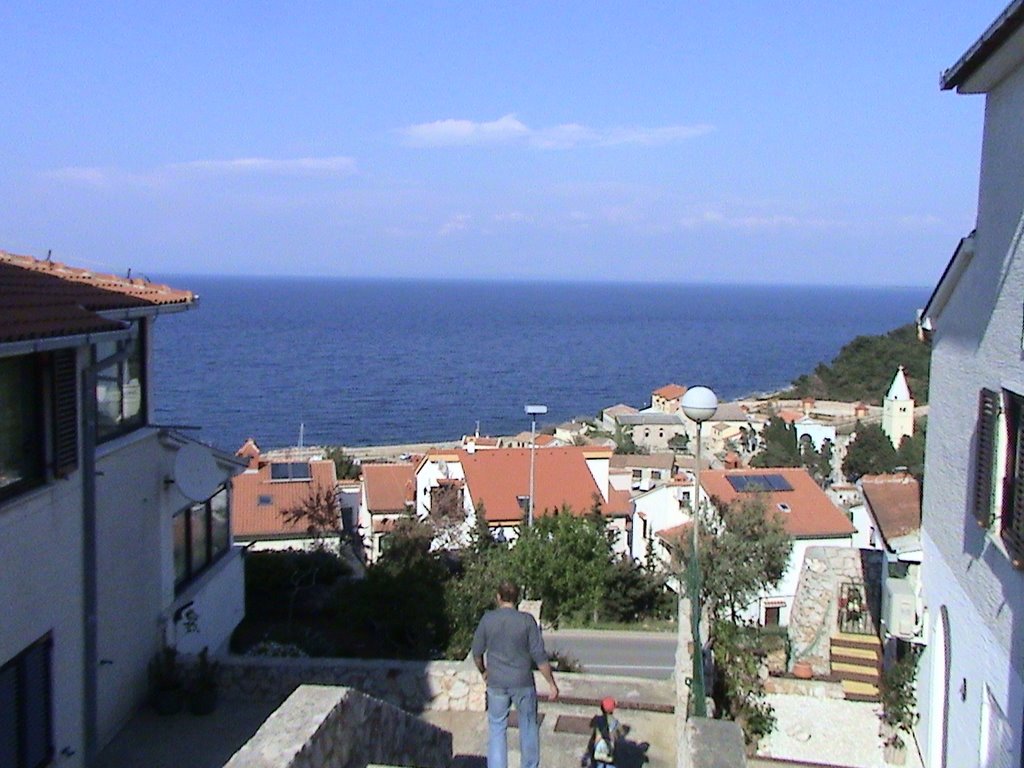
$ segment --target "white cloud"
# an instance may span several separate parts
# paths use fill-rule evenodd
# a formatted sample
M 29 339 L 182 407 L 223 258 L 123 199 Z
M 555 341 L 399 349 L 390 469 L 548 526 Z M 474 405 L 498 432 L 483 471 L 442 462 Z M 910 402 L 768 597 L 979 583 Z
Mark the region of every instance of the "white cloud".
M 437 233 L 441 236 L 448 236 L 468 229 L 471 219 L 469 214 L 460 213 L 452 215 L 439 229 Z
M 511 113 L 492 121 L 480 122 L 463 119 L 447 119 L 408 126 L 400 131 L 408 145 L 422 147 L 468 146 L 518 144 L 540 149 L 569 149 L 579 147 L 604 147 L 628 145 L 654 146 L 680 142 L 709 133 L 714 129 L 708 124 L 660 126 L 651 128 L 639 127 L 618 127 L 598 129 L 577 123 L 568 123 L 542 128 L 530 128 Z
M 715 227 L 727 229 L 755 231 L 753 230 L 803 229 L 831 230 L 844 228 L 848 225 L 841 220 L 822 218 L 804 218 L 788 214 L 748 215 L 724 214 L 712 208 L 704 211 L 679 218 L 677 224 L 684 229 L 694 229 L 704 227 Z
M 529 136 L 530 130 L 511 113 L 495 120 L 488 122 L 477 122 L 459 119 L 448 119 L 409 126 L 402 131 L 408 144 L 415 146 L 454 146 L 507 143 Z
M 275 159 L 255 157 L 220 160 L 201 160 L 172 164 L 164 167 L 168 170 L 179 172 L 198 172 L 218 174 L 261 174 L 284 175 L 349 175 L 355 172 L 356 166 L 354 158 L 339 156 L 331 157 L 310 157 L 286 159 Z
M 356 161 L 351 157 L 333 156 L 278 159 L 255 157 L 220 160 L 201 160 L 167 164 L 142 172 L 131 172 L 113 167 L 84 166 L 80 167 L 65 167 L 45 172 L 42 177 L 70 184 L 100 188 L 118 186 L 153 186 L 198 175 L 211 176 L 271 175 L 308 176 L 347 176 L 356 173 Z

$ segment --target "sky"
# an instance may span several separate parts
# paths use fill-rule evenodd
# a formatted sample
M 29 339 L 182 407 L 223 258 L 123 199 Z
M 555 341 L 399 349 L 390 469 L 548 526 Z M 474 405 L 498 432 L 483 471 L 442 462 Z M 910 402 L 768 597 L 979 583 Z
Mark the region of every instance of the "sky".
M 974 227 L 984 98 L 939 91 L 939 75 L 962 55 L 1004 8 L 1006 0 L 909 0 L 905 2 L 532 2 L 68 3 L 7 1 L 0 8 L 4 40 L 0 132 L 0 249 L 123 274 L 221 274 L 409 278 L 927 286 L 935 284 L 959 239 Z

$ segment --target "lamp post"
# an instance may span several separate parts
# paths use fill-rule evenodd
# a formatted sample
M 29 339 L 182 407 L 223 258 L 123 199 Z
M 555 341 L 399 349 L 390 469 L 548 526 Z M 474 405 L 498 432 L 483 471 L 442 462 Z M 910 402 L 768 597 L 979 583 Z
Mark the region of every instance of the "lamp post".
M 703 656 L 703 647 L 700 635 L 700 570 L 698 556 L 698 530 L 700 517 L 701 499 L 700 473 L 701 463 L 701 435 L 703 422 L 713 417 L 718 405 L 717 397 L 711 389 L 701 386 L 689 388 L 684 394 L 681 401 L 681 409 L 688 418 L 696 423 L 695 480 L 695 494 L 693 503 L 691 573 L 691 623 L 693 638 L 693 680 L 694 716 L 699 717 L 707 717 Z
M 532 527 L 534 512 L 534 498 L 536 439 L 536 417 L 547 413 L 548 409 L 546 405 L 534 404 L 527 404 L 525 407 L 525 413 L 531 417 L 531 444 L 528 509 L 528 527 Z

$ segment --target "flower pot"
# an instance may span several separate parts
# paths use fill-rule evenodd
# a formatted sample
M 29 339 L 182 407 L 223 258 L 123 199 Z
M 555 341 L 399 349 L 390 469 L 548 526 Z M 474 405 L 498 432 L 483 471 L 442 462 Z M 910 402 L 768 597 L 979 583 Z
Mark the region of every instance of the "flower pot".
M 807 680 L 811 679 L 813 675 L 813 670 L 809 661 L 799 661 L 793 664 L 792 673 L 795 678 Z
M 188 700 L 188 709 L 194 715 L 209 715 L 216 709 L 218 702 L 218 690 L 214 687 L 207 687 L 194 690 L 189 693 Z
M 158 688 L 153 691 L 151 698 L 152 705 L 156 712 L 161 715 L 171 715 L 176 714 L 182 711 L 185 701 L 184 690 L 181 686 L 172 688 Z

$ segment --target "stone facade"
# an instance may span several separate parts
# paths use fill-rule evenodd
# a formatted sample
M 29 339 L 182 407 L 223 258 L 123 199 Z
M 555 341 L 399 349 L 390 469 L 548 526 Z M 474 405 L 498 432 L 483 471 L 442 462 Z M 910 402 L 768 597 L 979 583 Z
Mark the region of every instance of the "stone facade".
M 453 752 L 452 735 L 393 706 L 348 688 L 304 685 L 298 688 L 265 722 L 253 737 L 226 763 L 225 768 L 361 768 L 371 763 L 394 765 L 414 765 L 423 768 L 448 768 Z
M 841 585 L 849 581 L 865 584 L 869 611 L 877 624 L 880 608 L 880 584 L 883 553 L 879 551 L 845 547 L 809 547 L 805 553 L 789 623 L 788 632 L 792 651 L 790 662 L 803 661 L 809 662 L 815 675 L 830 675 L 830 638 L 838 629 L 838 603 Z
M 352 659 L 236 657 L 223 658 L 218 671 L 221 692 L 226 699 L 237 698 L 282 701 L 302 685 L 342 686 L 354 689 L 411 713 L 417 713 L 426 710 L 485 711 L 485 684 L 471 661 L 393 661 Z

